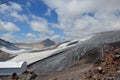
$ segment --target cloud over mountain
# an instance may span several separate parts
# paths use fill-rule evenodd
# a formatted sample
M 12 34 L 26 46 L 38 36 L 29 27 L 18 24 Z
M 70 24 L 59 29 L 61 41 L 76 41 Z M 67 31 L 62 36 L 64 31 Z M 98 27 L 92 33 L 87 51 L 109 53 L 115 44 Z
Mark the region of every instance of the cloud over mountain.
M 69 37 L 67 38 L 72 38 L 72 39 L 76 38 L 80 38 L 89 34 L 95 33 L 97 32 L 113 30 L 120 29 L 120 22 L 119 24 L 120 18 L 120 4 L 119 6 L 120 1 L 118 0 L 86 0 L 58 0 L 60 1 L 52 0 L 44 0 L 44 2 L 51 8 L 49 9 L 54 9 L 58 16 L 59 23 L 55 26 L 61 29 L 65 31 L 63 32 Z

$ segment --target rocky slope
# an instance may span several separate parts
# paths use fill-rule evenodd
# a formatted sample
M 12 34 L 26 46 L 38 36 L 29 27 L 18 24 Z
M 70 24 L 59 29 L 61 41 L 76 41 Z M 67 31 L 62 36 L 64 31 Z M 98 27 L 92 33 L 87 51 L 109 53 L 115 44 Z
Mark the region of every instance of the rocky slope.
M 0 50 L 0 61 L 6 61 L 14 57 L 16 55 L 9 54 L 4 52 Z
M 14 57 L 15 55 L 10 54 L 3 51 L 2 50 L 3 47 L 7 49 L 14 50 L 18 50 L 20 48 L 18 48 L 12 43 L 8 41 L 6 41 L 2 39 L 0 39 L 0 61 L 6 61 Z
M 49 47 L 55 45 L 55 42 L 49 39 L 47 39 L 42 41 L 39 43 L 45 46 L 45 47 Z

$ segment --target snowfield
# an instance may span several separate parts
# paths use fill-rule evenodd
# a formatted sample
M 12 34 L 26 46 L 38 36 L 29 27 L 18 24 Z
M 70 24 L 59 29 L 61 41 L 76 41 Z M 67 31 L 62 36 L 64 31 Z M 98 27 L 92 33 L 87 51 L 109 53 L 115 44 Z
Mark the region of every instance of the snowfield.
M 22 53 L 15 57 L 16 57 L 8 61 L 18 62 L 18 61 L 26 61 L 27 62 L 27 65 L 33 64 L 31 64 L 35 62 L 43 59 L 58 53 L 57 54 L 61 52 L 69 49 L 72 48 L 74 46 L 62 47 L 62 48 L 57 48 L 52 50 L 42 51 L 42 52 L 33 52 L 31 53 L 29 52 L 29 53 Z M 74 45 L 75 46 L 75 45 Z
M 14 58 L 8 61 L 18 62 L 21 61 L 26 61 L 27 63 L 27 65 L 29 65 L 37 61 L 44 59 L 53 55 L 58 54 L 61 52 L 66 51 L 72 48 L 73 47 L 74 47 L 80 43 L 82 41 L 84 41 L 90 38 L 92 37 L 90 37 L 88 38 L 87 38 L 80 40 L 76 40 L 69 42 L 64 43 L 58 46 L 57 48 L 44 51 L 41 51 L 37 52 L 39 51 L 35 52 L 34 51 L 30 52 L 22 53 L 17 56 Z

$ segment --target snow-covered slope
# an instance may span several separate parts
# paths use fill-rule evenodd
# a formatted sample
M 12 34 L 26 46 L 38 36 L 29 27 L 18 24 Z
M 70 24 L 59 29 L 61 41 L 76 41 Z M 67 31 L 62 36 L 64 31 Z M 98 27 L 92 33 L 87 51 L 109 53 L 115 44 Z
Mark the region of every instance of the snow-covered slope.
M 4 51 L 4 52 L 12 54 L 17 54 L 22 53 L 27 50 L 24 49 L 22 49 L 14 50 L 12 48 L 12 50 L 5 47 L 1 47 L 0 50 Z
M 14 54 L 22 53 L 23 52 L 28 50 L 17 47 L 12 43 L 4 40 L 2 39 L 0 39 L 0 50 L 7 53 Z
M 33 52 L 24 53 L 20 54 L 14 58 L 9 61 L 26 61 L 28 65 L 29 65 L 35 62 L 46 58 L 51 56 L 62 52 L 70 49 L 74 47 L 79 44 L 79 42 L 86 40 L 92 37 L 89 37 L 89 38 L 82 40 L 84 39 L 80 40 L 76 40 L 64 43 L 53 49 L 42 51 L 37 52 L 39 51 L 36 52 L 32 51 Z
M 68 50 L 77 45 L 75 44 L 69 46 L 66 45 L 61 47 L 58 47 L 54 49 L 46 50 L 47 51 L 33 52 L 33 51 L 32 52 L 28 52 L 28 53 L 22 53 L 20 54 L 14 58 L 8 61 L 26 61 L 28 65 L 32 64 L 33 63 L 37 61 L 44 59 L 50 56 L 60 53 L 61 52 L 65 51 L 65 50 Z M 62 44 L 60 46 L 65 44 Z M 68 42 L 67 44 L 69 44 Z M 65 43 L 66 44 L 66 43 Z

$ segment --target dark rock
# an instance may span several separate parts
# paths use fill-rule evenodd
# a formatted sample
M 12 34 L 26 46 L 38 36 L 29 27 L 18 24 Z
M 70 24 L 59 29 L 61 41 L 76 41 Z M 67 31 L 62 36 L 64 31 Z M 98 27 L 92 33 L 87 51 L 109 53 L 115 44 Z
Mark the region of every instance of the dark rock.
M 45 46 L 46 47 L 47 47 L 55 45 L 55 42 L 49 39 L 47 39 L 39 43 Z

